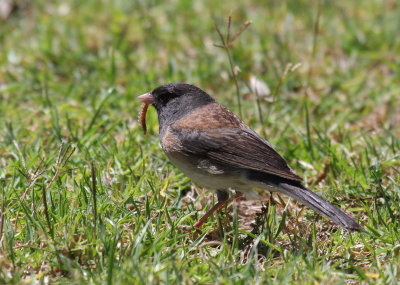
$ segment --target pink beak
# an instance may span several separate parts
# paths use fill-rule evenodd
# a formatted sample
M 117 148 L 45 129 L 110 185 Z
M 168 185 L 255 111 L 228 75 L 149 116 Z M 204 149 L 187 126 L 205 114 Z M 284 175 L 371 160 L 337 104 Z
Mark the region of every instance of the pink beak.
M 153 102 L 153 96 L 150 91 L 149 93 L 146 93 L 137 97 L 140 101 L 146 104 L 152 104 Z

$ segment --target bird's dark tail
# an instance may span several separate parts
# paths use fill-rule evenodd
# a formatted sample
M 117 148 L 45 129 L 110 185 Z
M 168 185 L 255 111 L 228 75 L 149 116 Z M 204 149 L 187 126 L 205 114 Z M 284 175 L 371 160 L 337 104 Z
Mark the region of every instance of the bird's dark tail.
M 330 219 L 337 224 L 349 231 L 354 231 L 361 230 L 362 228 L 359 223 L 337 208 L 310 190 L 300 185 L 294 185 L 286 183 L 279 183 L 278 191 L 291 197 L 307 206 L 324 215 Z

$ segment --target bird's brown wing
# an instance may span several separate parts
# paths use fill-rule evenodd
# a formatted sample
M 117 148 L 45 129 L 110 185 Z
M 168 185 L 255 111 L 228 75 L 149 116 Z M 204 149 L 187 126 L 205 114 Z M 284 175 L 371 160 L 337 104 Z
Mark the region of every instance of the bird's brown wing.
M 286 162 L 267 142 L 250 129 L 238 128 L 221 128 L 207 129 L 203 131 L 196 130 L 195 128 L 175 128 L 171 125 L 171 130 L 179 139 L 181 143 L 180 151 L 201 156 L 218 163 L 228 165 L 234 167 L 254 170 L 274 175 L 291 180 L 302 182 L 301 178 L 293 172 Z

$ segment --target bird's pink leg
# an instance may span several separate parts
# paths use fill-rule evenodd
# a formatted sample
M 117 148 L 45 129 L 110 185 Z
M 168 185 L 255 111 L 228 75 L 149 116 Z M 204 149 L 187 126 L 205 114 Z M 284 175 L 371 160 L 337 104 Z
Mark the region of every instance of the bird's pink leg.
M 238 202 L 245 200 L 246 200 L 246 199 L 243 194 L 239 192 L 240 193 L 237 193 L 235 197 L 235 201 Z
M 236 200 L 238 202 L 242 200 L 245 200 L 245 198 L 242 193 L 238 193 L 234 199 L 228 199 L 221 201 L 218 202 L 207 212 L 193 225 L 196 228 L 200 228 L 209 217 L 216 211 L 229 204 L 232 200 Z
M 198 228 L 202 226 L 209 216 L 210 216 L 216 211 L 223 207 L 226 204 L 230 202 L 230 199 L 222 201 L 220 201 L 216 203 L 213 207 L 200 218 L 194 225 L 195 228 Z

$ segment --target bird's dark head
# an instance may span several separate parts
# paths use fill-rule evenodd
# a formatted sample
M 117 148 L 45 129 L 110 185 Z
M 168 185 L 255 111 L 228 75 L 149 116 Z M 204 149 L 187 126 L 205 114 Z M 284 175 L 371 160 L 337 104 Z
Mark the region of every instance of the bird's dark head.
M 189 84 L 183 83 L 172 83 L 164 85 L 158 87 L 152 91 L 143 95 L 139 96 L 140 100 L 145 103 L 152 104 L 158 112 L 164 111 L 162 110 L 168 107 L 174 105 L 178 106 L 184 109 L 188 107 L 196 107 L 204 105 L 214 101 L 208 94 L 199 88 L 195 86 Z
M 191 111 L 199 107 L 215 102 L 215 100 L 209 95 L 198 87 L 184 83 L 172 83 L 160 86 L 148 93 L 142 95 L 138 97 L 144 104 L 152 104 L 157 111 L 160 127 L 161 128 L 172 123 L 187 114 Z

